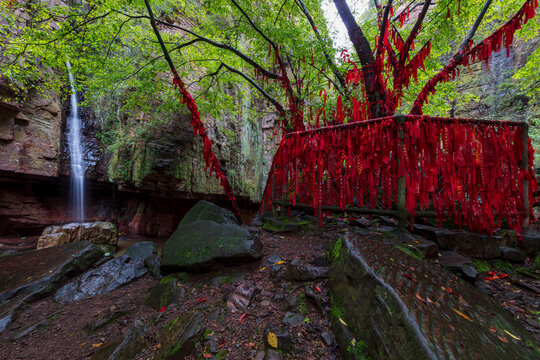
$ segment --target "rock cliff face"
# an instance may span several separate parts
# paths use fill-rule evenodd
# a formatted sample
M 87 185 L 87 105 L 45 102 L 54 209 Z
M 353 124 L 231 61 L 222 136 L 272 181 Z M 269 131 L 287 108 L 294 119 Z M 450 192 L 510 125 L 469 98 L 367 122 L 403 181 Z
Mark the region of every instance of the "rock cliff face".
M 540 116 L 540 107 L 519 91 L 519 82 L 511 78 L 518 70 L 524 66 L 528 58 L 540 45 L 540 36 L 526 41 L 516 39 L 510 50 L 510 56 L 507 58 L 505 49 L 493 54 L 487 67 L 484 63 L 477 63 L 462 71 L 462 75 L 459 79 L 458 91 L 473 93 L 477 98 L 469 103 L 453 104 L 452 115 L 459 117 L 480 118 L 500 120 L 525 120 L 529 121 Z
M 56 94 L 50 93 L 37 94 L 36 92 L 30 92 L 19 102 L 12 102 L 0 101 L 0 170 L 28 174 L 48 176 L 57 176 L 59 169 L 59 158 L 61 146 L 61 139 L 62 117 L 59 98 Z M 14 95 L 6 80 L 0 78 L 0 98 L 10 98 Z

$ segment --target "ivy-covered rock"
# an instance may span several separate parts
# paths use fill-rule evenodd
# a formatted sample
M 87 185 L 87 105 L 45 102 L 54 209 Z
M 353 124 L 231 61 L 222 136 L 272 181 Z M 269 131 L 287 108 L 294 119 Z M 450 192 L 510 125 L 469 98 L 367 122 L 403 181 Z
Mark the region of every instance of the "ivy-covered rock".
M 152 289 L 144 301 L 145 304 L 151 307 L 155 310 L 158 310 L 171 304 L 178 302 L 179 299 L 184 297 L 185 291 L 183 287 L 178 284 L 176 277 L 170 275 L 161 279 L 160 283 Z
M 235 224 L 225 223 L 218 223 L 206 220 L 201 220 L 185 225 L 181 225 L 171 236 L 164 245 L 162 252 L 161 269 L 166 272 L 183 269 L 206 268 L 216 262 L 223 262 L 239 260 L 258 260 L 262 254 L 262 243 L 247 230 Z

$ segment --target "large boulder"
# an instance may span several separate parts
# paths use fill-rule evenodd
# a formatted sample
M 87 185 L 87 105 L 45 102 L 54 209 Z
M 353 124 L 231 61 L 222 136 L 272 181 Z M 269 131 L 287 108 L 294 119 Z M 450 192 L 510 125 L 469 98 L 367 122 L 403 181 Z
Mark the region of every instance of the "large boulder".
M 166 271 L 173 271 L 182 269 L 205 268 L 215 262 L 231 260 L 258 260 L 262 254 L 262 245 L 259 239 L 251 235 L 249 231 L 235 224 L 225 223 L 218 223 L 207 220 L 201 220 L 180 226 L 171 236 L 164 245 L 162 251 L 161 270 Z
M 220 207 L 208 201 L 200 200 L 184 217 L 179 223 L 178 228 L 183 226 L 189 224 L 202 220 L 207 220 L 215 222 L 219 224 L 234 224 L 239 225 L 238 221 L 232 212 L 226 209 Z
M 346 234 L 335 242 L 330 256 L 329 285 L 332 294 L 333 316 L 339 317 L 338 322 L 347 326 L 356 337 L 355 344 L 343 331 L 335 331 L 344 358 L 348 360 L 350 352 L 365 351 L 370 358 L 384 359 L 535 359 L 539 356 L 533 346 L 535 342 L 530 333 L 496 302 L 456 276 L 436 265 L 407 255 L 399 249 L 367 236 Z
M 88 241 L 94 244 L 101 245 L 111 245 L 116 246 L 118 242 L 118 233 L 115 225 L 109 222 L 101 222 L 80 223 L 74 223 L 58 226 L 48 226 L 43 232 L 38 241 L 37 249 L 41 249 L 68 243 L 82 241 Z

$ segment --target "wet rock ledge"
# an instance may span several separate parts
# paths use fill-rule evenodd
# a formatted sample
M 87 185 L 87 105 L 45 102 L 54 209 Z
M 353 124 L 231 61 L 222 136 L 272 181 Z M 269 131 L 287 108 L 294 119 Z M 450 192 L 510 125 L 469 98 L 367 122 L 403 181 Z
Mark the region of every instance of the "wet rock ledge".
M 451 273 L 425 261 L 407 255 L 394 247 L 366 236 L 345 233 L 335 240 L 329 251 L 330 258 L 329 283 L 332 295 L 332 325 L 345 359 L 359 359 L 366 355 L 374 359 L 539 359 L 540 355 L 530 334 L 494 301 Z

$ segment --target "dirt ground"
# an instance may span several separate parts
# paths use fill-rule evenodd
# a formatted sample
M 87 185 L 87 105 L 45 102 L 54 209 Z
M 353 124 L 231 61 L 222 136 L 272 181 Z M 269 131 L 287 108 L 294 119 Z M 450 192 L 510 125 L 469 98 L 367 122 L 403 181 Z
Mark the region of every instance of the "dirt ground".
M 292 283 L 285 279 L 275 279 L 270 274 L 270 266 L 262 266 L 270 255 L 278 255 L 286 264 L 297 258 L 312 264 L 316 257 L 324 256 L 327 242 L 337 235 L 343 224 L 332 224 L 305 234 L 277 234 L 261 231 L 261 240 L 264 246 L 263 258 L 257 262 L 237 264 L 233 267 L 223 267 L 215 271 L 189 274 L 186 280 L 181 283 L 185 290 L 185 297 L 180 303 L 163 311 L 157 311 L 143 304 L 143 299 L 159 281 L 147 275 L 108 294 L 88 298 L 65 305 L 56 303 L 51 295 L 30 304 L 0 337 L 0 359 L 89 359 L 102 347 L 121 336 L 137 319 L 150 327 L 145 338 L 147 346 L 135 359 L 154 359 L 160 347 L 160 340 L 157 335 L 159 328 L 185 312 L 198 310 L 205 318 L 206 335 L 213 332 L 214 349 L 205 341 L 198 342 L 193 354 L 187 359 L 254 359 L 264 348 L 264 330 L 269 326 L 283 326 L 282 321 L 287 311 L 299 312 L 305 319 L 300 325 L 288 328 L 295 345 L 295 351 L 281 353 L 281 359 L 341 359 L 329 326 L 328 311 L 329 297 L 326 280 L 308 282 L 307 286 L 321 297 L 325 309 L 321 309 L 308 298 L 302 296 L 305 289 L 303 283 Z M 533 277 L 524 275 L 496 277 L 484 270 L 476 286 L 495 299 L 529 330 L 540 345 L 540 325 L 538 318 L 540 307 L 540 282 Z M 245 312 L 233 312 L 226 305 L 224 300 L 232 285 L 238 282 L 252 284 L 256 289 L 252 303 Z M 113 321 L 94 332 L 88 333 L 85 328 L 105 314 L 118 311 L 123 314 Z M 292 298 L 297 298 L 294 306 L 283 306 Z M 524 266 L 531 266 L 532 260 L 528 259 Z

